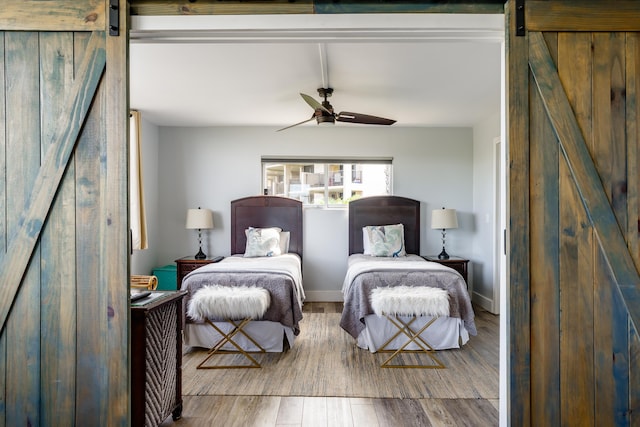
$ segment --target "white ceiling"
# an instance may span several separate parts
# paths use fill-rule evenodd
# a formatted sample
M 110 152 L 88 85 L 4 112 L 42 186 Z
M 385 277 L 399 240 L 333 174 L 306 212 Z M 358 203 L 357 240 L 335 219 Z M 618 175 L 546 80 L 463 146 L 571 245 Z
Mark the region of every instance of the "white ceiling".
M 500 102 L 503 19 L 502 15 L 302 15 L 190 17 L 133 17 L 130 52 L 130 104 L 148 120 L 161 126 L 287 126 L 310 118 L 313 111 L 298 94 L 305 93 L 321 101 L 316 88 L 331 86 L 335 92 L 329 100 L 337 112 L 348 111 L 378 116 L 397 120 L 396 126 L 471 126 L 500 110 Z M 340 123 L 336 126 L 364 126 L 355 124 Z M 314 120 L 303 126 L 316 126 Z

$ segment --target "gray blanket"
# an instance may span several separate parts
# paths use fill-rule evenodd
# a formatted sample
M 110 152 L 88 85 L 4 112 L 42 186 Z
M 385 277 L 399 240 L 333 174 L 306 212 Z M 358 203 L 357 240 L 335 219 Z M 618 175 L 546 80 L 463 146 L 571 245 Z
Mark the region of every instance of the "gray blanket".
M 450 307 L 450 317 L 462 319 L 465 327 L 470 335 L 477 335 L 473 310 L 465 282 L 461 275 L 453 269 L 425 261 L 425 269 L 418 268 L 421 263 L 413 260 L 402 263 L 397 262 L 385 269 L 385 261 L 394 262 L 393 259 L 381 260 L 376 267 L 362 268 L 362 263 L 350 261 L 347 275 L 349 283 L 345 283 L 344 289 L 344 307 L 340 323 L 341 327 L 356 339 L 365 327 L 364 319 L 366 315 L 374 314 L 370 299 L 370 294 L 373 288 L 404 285 L 409 286 L 431 286 L 446 289 L 449 295 Z M 352 255 L 356 261 L 365 261 L 360 259 L 363 255 Z M 354 275 L 352 268 L 358 270 Z M 365 257 L 370 260 L 374 257 Z
M 291 327 L 296 336 L 300 333 L 299 323 L 303 317 L 302 308 L 299 302 L 300 298 L 294 278 L 286 272 L 279 272 L 274 269 L 259 269 L 246 270 L 239 266 L 236 270 L 220 263 L 220 268 L 216 270 L 215 264 L 211 264 L 193 271 L 184 278 L 181 289 L 189 291 L 183 300 L 183 313 L 185 313 L 190 299 L 199 288 L 206 285 L 215 284 L 226 286 L 254 286 L 267 289 L 270 293 L 271 303 L 265 314 L 260 320 L 267 320 L 281 323 L 285 326 Z M 185 322 L 196 323 L 185 315 Z M 222 319 L 210 319 L 214 320 L 224 320 Z

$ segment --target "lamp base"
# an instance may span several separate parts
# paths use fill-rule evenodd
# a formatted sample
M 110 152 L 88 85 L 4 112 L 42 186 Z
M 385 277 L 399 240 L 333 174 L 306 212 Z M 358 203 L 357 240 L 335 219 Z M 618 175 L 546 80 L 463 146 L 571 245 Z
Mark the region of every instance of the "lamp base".
M 445 260 L 450 258 L 450 257 L 445 250 L 444 245 L 442 251 L 438 256 L 438 259 Z
M 199 251 L 195 256 L 195 259 L 201 260 L 199 259 L 204 259 L 206 258 L 206 254 L 203 252 L 201 247 L 200 246 Z

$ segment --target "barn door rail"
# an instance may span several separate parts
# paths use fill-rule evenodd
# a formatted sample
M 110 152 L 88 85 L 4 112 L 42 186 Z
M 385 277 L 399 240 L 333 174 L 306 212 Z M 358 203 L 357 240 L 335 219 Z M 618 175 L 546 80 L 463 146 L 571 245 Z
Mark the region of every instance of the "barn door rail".
M 516 0 L 516 14 L 515 12 L 516 17 L 515 21 L 516 29 L 516 36 L 525 36 L 526 31 L 525 28 L 525 0 Z

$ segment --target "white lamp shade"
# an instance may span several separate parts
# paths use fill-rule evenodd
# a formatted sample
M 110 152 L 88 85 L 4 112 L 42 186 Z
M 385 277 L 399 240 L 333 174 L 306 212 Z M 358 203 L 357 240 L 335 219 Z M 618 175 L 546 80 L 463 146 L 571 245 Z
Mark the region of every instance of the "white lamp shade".
M 186 221 L 186 229 L 214 229 L 213 218 L 213 212 L 208 209 L 188 209 Z
M 457 217 L 455 209 L 437 209 L 432 211 L 432 216 L 431 229 L 447 229 L 458 228 L 458 224 Z

